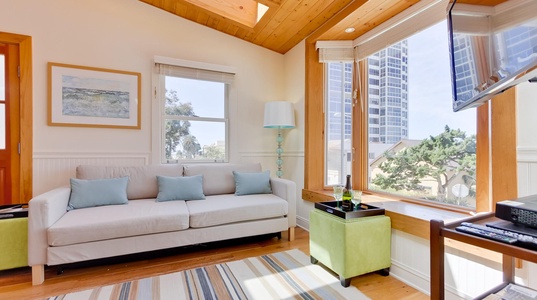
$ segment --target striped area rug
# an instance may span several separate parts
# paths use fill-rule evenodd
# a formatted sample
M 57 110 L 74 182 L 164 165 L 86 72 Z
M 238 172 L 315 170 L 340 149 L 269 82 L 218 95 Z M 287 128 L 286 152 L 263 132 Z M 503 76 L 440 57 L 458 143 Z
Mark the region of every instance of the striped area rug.
M 339 279 L 318 265 L 312 265 L 309 261 L 309 256 L 298 250 L 293 250 L 204 267 L 112 285 L 97 288 L 49 298 L 49 300 L 84 300 L 135 299 L 139 300 L 160 299 L 274 299 L 349 299 L 357 300 L 369 299 L 353 286 L 346 288 L 341 286 Z

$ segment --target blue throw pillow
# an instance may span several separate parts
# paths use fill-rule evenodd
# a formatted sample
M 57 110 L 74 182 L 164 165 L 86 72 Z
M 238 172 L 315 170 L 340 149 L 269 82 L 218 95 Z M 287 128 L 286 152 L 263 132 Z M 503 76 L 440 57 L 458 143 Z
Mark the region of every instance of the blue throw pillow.
M 198 175 L 196 176 L 175 177 L 157 176 L 159 192 L 156 200 L 157 202 L 177 200 L 202 200 L 206 198 L 203 192 L 203 175 Z
M 235 177 L 236 189 L 235 194 L 239 196 L 242 195 L 257 194 L 261 194 L 272 193 L 270 182 L 270 173 L 268 170 L 263 172 L 241 172 L 233 171 L 234 179 Z
M 99 206 L 124 204 L 128 203 L 127 193 L 128 177 L 121 177 L 123 178 L 100 179 L 90 180 L 78 179 L 70 178 L 71 188 L 71 192 L 67 210 Z

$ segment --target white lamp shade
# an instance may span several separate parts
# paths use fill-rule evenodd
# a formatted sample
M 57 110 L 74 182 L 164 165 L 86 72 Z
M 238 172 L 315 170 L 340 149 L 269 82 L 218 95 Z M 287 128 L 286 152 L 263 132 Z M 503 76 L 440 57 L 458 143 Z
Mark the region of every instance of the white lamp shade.
M 293 108 L 291 102 L 279 101 L 275 101 L 273 102 L 268 102 L 265 104 L 264 119 L 264 128 L 295 128 L 295 120 Z

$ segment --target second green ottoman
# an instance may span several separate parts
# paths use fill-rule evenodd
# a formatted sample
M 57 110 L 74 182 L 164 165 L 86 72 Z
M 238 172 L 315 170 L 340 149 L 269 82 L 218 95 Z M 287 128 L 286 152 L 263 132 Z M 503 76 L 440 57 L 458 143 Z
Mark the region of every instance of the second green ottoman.
M 388 274 L 391 263 L 391 225 L 390 218 L 384 215 L 355 218 L 346 220 L 314 208 L 310 213 L 310 253 L 313 264 L 318 261 L 339 275 L 341 284 L 346 287 L 350 285 L 350 278 L 360 275 L 381 270 L 384 276 Z

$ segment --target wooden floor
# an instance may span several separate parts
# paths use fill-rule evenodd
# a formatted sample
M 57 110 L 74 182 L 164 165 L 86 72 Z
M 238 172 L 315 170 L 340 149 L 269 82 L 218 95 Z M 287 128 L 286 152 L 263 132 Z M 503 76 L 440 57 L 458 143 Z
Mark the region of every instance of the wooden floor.
M 56 267 L 46 268 L 45 283 L 38 286 L 31 286 L 31 268 L 22 268 L 11 270 L 0 271 L 0 299 L 40 299 L 95 287 L 174 272 L 206 265 L 226 262 L 296 248 L 309 255 L 309 237 L 308 232 L 297 227 L 295 241 L 289 242 L 285 234 L 281 240 L 270 236 L 251 238 L 251 239 L 176 249 L 154 253 L 146 254 L 142 256 L 124 258 L 120 261 L 100 261 L 84 266 L 67 266 L 62 274 L 58 276 Z M 426 295 L 399 281 L 390 276 L 384 277 L 375 273 L 354 277 L 350 283 L 372 299 L 430 299 Z

